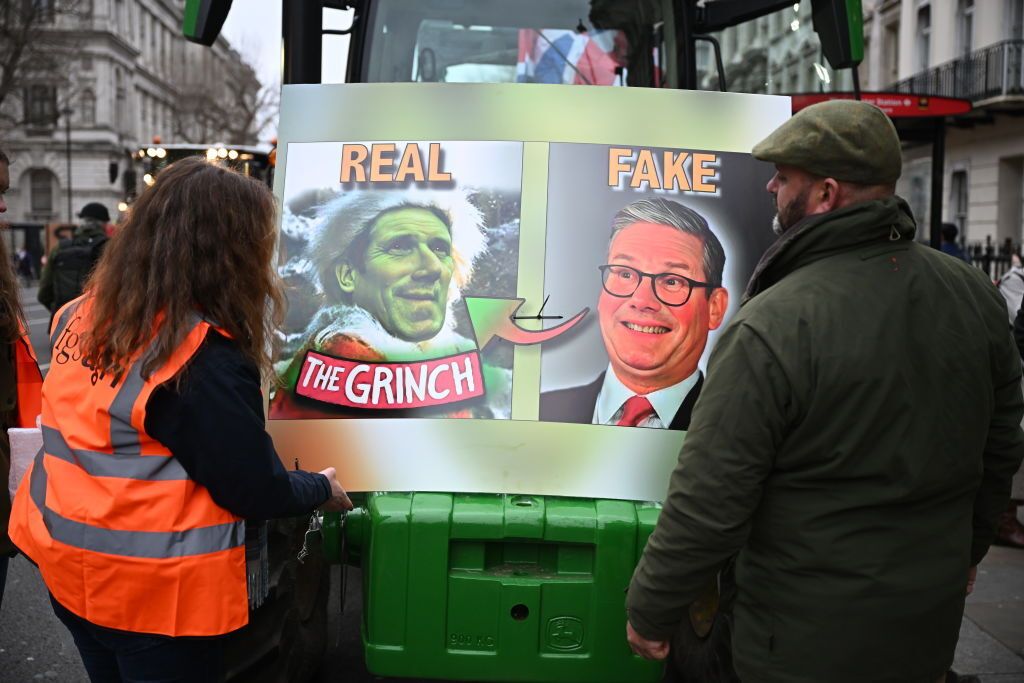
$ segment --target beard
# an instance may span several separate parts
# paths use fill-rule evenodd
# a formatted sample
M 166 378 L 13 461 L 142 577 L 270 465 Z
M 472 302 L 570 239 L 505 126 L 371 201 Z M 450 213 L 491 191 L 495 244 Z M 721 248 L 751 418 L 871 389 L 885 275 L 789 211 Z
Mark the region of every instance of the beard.
M 779 206 L 776 195 L 771 195 L 776 209 L 776 213 L 772 222 L 773 233 L 780 236 L 791 228 L 797 223 L 807 216 L 807 205 L 812 187 L 805 187 L 791 202 L 784 206 Z
M 772 220 L 772 229 L 775 235 L 780 236 L 785 232 L 786 228 L 782 224 L 778 213 L 777 211 Z

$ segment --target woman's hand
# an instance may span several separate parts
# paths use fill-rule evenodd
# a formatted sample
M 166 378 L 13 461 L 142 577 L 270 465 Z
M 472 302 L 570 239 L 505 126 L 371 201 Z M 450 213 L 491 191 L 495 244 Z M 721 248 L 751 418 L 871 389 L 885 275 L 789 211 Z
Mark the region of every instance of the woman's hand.
M 331 497 L 321 506 L 323 510 L 332 512 L 352 510 L 354 506 L 352 502 L 338 481 L 336 475 L 336 471 L 334 467 L 328 467 L 319 473 L 328 478 L 331 488 Z

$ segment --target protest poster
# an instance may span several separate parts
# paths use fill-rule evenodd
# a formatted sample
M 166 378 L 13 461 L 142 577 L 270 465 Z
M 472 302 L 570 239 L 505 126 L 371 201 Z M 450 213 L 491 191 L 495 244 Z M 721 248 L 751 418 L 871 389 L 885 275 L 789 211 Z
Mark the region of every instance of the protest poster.
M 789 116 L 788 98 L 680 91 L 514 85 L 375 84 L 284 88 L 275 192 L 281 203 L 280 273 L 286 284 L 289 310 L 275 362 L 278 379 L 268 398 L 268 426 L 284 462 L 313 470 L 334 465 L 348 490 L 462 491 L 660 500 L 702 385 L 714 338 L 738 307 L 744 286 L 760 255 L 771 242 L 772 197 L 763 188 L 774 169 L 749 157 L 750 148 Z

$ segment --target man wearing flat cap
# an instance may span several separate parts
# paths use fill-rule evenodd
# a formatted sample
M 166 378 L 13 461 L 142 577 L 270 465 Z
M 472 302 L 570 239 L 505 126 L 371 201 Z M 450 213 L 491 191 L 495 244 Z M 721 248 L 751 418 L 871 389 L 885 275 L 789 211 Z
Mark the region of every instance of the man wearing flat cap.
M 907 204 L 893 193 L 901 168 L 899 139 L 889 119 L 877 108 L 858 101 L 830 101 L 804 109 L 753 148 L 754 157 L 776 164 L 767 188 L 777 204 L 776 240 L 756 267 L 738 312 L 718 340 L 660 518 L 629 586 L 627 636 L 634 651 L 648 658 L 685 657 L 673 640 L 691 602 L 725 562 L 735 556 L 736 597 L 730 613 L 720 613 L 712 633 L 731 628 L 734 669 L 743 682 L 848 682 L 937 683 L 952 664 L 966 594 L 993 539 L 998 514 L 1006 508 L 1011 479 L 1023 456 L 1021 364 L 1007 327 L 1005 304 L 983 272 L 914 241 L 915 223 Z

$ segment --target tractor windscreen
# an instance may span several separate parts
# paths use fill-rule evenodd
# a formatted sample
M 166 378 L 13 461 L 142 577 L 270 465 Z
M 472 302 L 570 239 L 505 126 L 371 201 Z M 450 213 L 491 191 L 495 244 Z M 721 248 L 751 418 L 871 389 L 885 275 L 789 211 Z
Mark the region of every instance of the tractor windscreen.
M 371 3 L 361 69 L 362 82 L 507 82 L 661 87 L 667 85 L 671 49 L 665 14 L 671 12 L 671 3 L 654 0 L 519 0 L 377 0 Z

